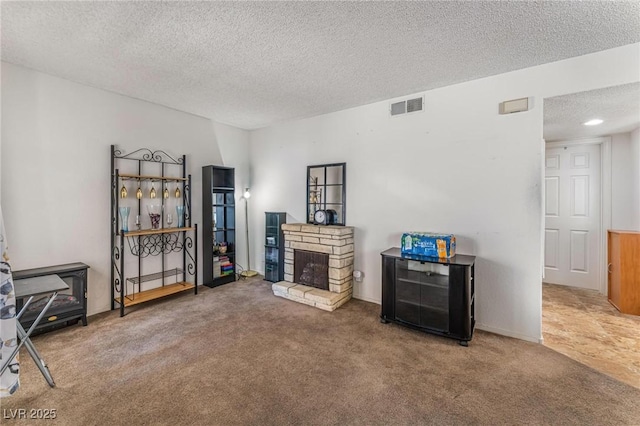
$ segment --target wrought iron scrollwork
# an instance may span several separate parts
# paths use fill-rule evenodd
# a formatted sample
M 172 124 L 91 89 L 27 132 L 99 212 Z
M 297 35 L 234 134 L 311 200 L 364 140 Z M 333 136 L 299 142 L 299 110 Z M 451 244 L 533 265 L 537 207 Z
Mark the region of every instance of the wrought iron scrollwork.
M 168 254 L 172 252 L 178 252 L 183 250 L 184 243 L 180 242 L 179 233 L 167 233 L 165 234 L 160 234 L 146 235 L 138 237 L 126 237 L 132 254 L 144 258 L 150 256 L 156 256 L 162 254 Z
M 112 265 L 115 272 L 114 281 L 113 285 L 115 292 L 120 292 L 120 286 L 122 278 L 121 272 L 119 268 L 119 262 L 121 254 L 118 246 L 113 247 L 112 260 Z
M 190 217 L 191 207 L 190 202 L 191 198 L 190 194 L 191 188 L 189 184 L 190 183 L 185 182 L 183 188 L 185 204 L 185 209 L 184 213 L 185 219 L 185 223 L 190 223 L 191 215 Z
M 191 275 L 195 275 L 196 261 L 194 257 L 191 252 L 194 244 L 192 237 L 186 237 L 184 240 L 184 247 L 186 248 L 185 252 L 188 258 L 188 262 L 186 266 L 186 271 Z
M 162 150 L 157 150 L 153 151 L 147 148 L 142 148 L 125 155 L 121 150 L 114 150 L 114 157 L 116 158 L 136 160 L 148 161 L 152 162 L 174 164 L 183 164 L 183 158 L 181 157 L 177 159 Z

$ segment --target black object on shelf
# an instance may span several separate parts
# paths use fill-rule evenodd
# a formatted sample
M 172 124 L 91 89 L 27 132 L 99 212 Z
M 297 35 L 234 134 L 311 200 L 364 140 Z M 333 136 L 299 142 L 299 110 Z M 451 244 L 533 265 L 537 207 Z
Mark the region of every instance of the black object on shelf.
M 203 221 L 203 284 L 209 287 L 216 287 L 236 280 L 235 194 L 235 185 L 234 168 L 210 165 L 202 167 L 202 183 L 203 197 L 202 201 Z M 223 249 L 221 243 L 225 244 Z
M 163 151 L 142 148 L 126 153 L 111 144 L 111 309 L 120 308 L 120 316 L 125 316 L 125 308 L 186 291 L 198 292 L 197 260 L 198 246 L 197 236 L 198 225 L 192 223 L 191 198 L 191 175 L 186 174 L 186 155 L 175 158 Z M 143 274 L 146 265 L 144 259 L 150 256 L 159 258 L 158 271 Z M 129 261 L 125 267 L 125 258 L 130 255 L 137 259 L 137 268 Z M 128 210 L 123 214 L 121 208 Z M 156 282 L 151 285 L 147 282 Z
M 81 319 L 83 325 L 87 326 L 87 271 L 89 266 L 83 263 L 72 263 L 53 266 L 21 270 L 12 272 L 13 279 L 17 280 L 56 274 L 69 286 L 69 290 L 60 292 L 47 312 L 47 316 L 42 320 L 34 330 L 33 335 L 75 324 Z M 20 320 L 21 324 L 26 331 L 30 328 L 48 297 L 44 296 L 30 303 Z M 20 311 L 26 301 L 21 298 L 16 298 L 16 311 Z
M 278 282 L 284 280 L 284 234 L 281 227 L 282 224 L 286 223 L 286 212 L 265 212 L 266 217 L 265 220 L 265 280 L 272 282 Z
M 446 259 L 409 255 L 402 255 L 399 248 L 390 248 L 382 253 L 382 310 L 380 318 L 383 323 L 392 322 L 427 332 L 459 340 L 460 345 L 467 346 L 472 337 L 475 324 L 474 272 L 475 256 L 459 255 Z

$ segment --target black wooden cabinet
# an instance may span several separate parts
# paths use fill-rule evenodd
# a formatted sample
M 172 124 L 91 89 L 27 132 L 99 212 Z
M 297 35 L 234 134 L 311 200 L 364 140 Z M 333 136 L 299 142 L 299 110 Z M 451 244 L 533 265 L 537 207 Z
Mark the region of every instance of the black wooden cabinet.
M 273 282 L 278 282 L 284 280 L 284 235 L 280 225 L 286 223 L 286 212 L 265 212 L 265 280 Z
M 70 263 L 61 265 L 13 271 L 12 276 L 14 281 L 46 275 L 57 275 L 69 286 L 68 290 L 60 292 L 47 312 L 47 317 L 43 318 L 34 331 L 35 334 L 59 328 L 67 325 L 76 324 L 80 319 L 85 327 L 87 323 L 87 274 L 89 266 L 83 263 Z M 43 296 L 33 301 L 20 319 L 21 324 L 27 331 L 40 312 L 42 307 L 46 302 L 49 296 Z M 21 310 L 26 300 L 20 298 L 16 300 L 16 311 Z
M 203 217 L 203 284 L 209 287 L 214 287 L 235 281 L 236 261 L 235 187 L 234 168 L 210 165 L 202 167 L 202 183 L 203 197 L 202 201 Z
M 456 339 L 464 346 L 471 340 L 475 323 L 474 310 L 474 270 L 475 256 L 457 255 L 449 259 L 401 255 L 400 248 L 391 248 L 382 253 L 382 305 L 381 320 L 384 324 L 389 321 L 431 333 Z

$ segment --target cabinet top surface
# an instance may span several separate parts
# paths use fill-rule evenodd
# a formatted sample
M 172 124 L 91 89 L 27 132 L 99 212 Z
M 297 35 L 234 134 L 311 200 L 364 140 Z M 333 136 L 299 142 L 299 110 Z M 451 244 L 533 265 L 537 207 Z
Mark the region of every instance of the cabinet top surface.
M 234 170 L 234 168 L 232 167 L 223 166 L 213 165 L 206 165 L 201 168 L 206 169 L 211 169 L 228 170 Z
M 619 230 L 609 229 L 608 231 L 609 233 L 622 234 L 640 234 L 640 231 L 624 230 Z
M 79 263 L 74 263 L 51 266 L 36 268 L 22 270 L 12 271 L 13 278 L 16 279 L 24 278 L 39 275 L 47 275 L 72 271 L 82 269 L 87 269 L 90 267 L 83 263 L 77 262 Z
M 427 256 L 401 254 L 401 251 L 399 247 L 392 247 L 381 253 L 382 256 L 391 257 L 402 259 L 413 260 L 432 263 L 438 263 L 448 265 L 455 265 L 470 266 L 474 264 L 475 260 L 475 256 L 458 254 L 450 258 L 427 257 Z

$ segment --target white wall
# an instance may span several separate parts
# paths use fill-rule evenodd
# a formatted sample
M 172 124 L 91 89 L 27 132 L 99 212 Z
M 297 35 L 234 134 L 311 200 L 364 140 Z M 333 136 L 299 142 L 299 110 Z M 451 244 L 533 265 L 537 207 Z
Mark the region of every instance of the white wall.
M 86 86 L 3 62 L 2 67 L 2 119 L 1 198 L 13 270 L 79 261 L 90 265 L 88 297 L 89 315 L 110 309 L 110 217 L 110 145 L 114 144 L 128 153 L 142 147 L 164 150 L 173 155 L 187 154 L 188 171 L 193 177 L 192 197 L 194 222 L 201 223 L 201 166 L 209 164 L 240 165 L 239 182 L 246 181 L 248 133 L 204 118 Z
M 264 237 L 264 211 L 288 211 L 290 221 L 305 221 L 306 165 L 347 161 L 347 224 L 356 228 L 355 268 L 364 271 L 364 281 L 355 284 L 354 297 L 380 302 L 380 252 L 391 246 L 398 246 L 401 232 L 415 230 L 455 233 L 458 238 L 458 252 L 477 255 L 476 277 L 476 315 L 481 328 L 533 341 L 541 337 L 542 204 L 541 193 L 543 147 L 542 142 L 542 98 L 638 81 L 640 43 L 615 49 L 425 92 L 425 112 L 392 118 L 388 114 L 389 102 L 381 102 L 312 118 L 290 122 L 251 132 L 252 185 L 255 191 L 251 212 L 252 226 L 261 241 Z M 505 116 L 498 115 L 498 105 L 501 101 L 530 96 L 533 103 L 531 111 Z M 262 244 L 252 246 L 253 257 L 263 259 Z
M 612 229 L 625 230 L 639 230 L 640 220 L 640 162 L 638 158 L 638 144 L 637 137 L 638 131 L 636 130 L 636 141 L 632 144 L 632 133 L 615 134 L 611 136 L 612 186 L 611 192 L 612 206 L 612 221 L 611 225 Z

